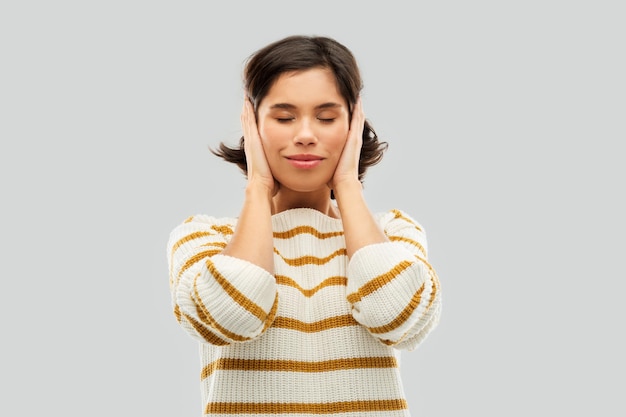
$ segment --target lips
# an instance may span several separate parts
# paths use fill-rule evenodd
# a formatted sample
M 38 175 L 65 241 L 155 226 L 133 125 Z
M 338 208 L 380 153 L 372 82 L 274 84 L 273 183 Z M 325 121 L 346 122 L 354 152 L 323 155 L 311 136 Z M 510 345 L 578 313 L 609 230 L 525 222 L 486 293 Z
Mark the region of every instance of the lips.
M 291 165 L 297 168 L 304 169 L 308 169 L 313 168 L 320 164 L 324 158 L 316 155 L 306 154 L 299 154 L 295 155 L 291 155 L 286 157 Z
M 323 158 L 319 156 L 308 154 L 297 154 L 299 155 L 295 155 L 287 156 L 287 159 L 299 161 L 307 161 L 322 160 Z

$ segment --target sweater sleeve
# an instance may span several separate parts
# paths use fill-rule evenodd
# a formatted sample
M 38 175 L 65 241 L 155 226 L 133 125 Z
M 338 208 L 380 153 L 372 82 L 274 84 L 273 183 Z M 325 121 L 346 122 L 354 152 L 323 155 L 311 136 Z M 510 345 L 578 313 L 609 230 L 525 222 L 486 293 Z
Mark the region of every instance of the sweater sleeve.
M 353 318 L 383 343 L 401 349 L 414 350 L 438 323 L 441 309 L 441 300 L 439 280 L 436 273 L 427 260 L 427 249 L 426 236 L 422 227 L 405 213 L 398 210 L 393 210 L 381 216 L 380 223 L 390 241 L 366 246 L 358 250 L 352 257 L 348 266 L 347 299 L 351 303 Z
M 247 261 L 221 254 L 232 234 L 236 221 L 232 219 L 218 219 L 202 215 L 198 215 L 189 218 L 171 232 L 167 246 L 171 298 L 175 317 L 185 331 L 202 342 L 220 346 L 236 342 L 243 342 L 256 338 L 266 330 L 274 320 L 278 303 L 277 288 L 275 278 L 269 272 Z

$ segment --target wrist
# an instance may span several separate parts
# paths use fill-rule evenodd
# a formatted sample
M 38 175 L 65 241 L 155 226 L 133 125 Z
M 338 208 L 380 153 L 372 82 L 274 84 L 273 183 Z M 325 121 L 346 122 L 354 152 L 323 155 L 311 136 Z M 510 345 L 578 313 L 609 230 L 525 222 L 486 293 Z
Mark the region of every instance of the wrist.
M 336 199 L 339 201 L 340 198 L 348 198 L 351 196 L 363 195 L 362 194 L 363 187 L 361 182 L 357 179 L 352 179 L 348 180 L 345 180 L 335 184 L 333 191 Z
M 264 200 L 271 201 L 273 194 L 273 186 L 268 188 L 268 185 L 260 181 L 256 181 L 251 179 L 248 182 L 245 189 L 246 198 L 257 200 Z

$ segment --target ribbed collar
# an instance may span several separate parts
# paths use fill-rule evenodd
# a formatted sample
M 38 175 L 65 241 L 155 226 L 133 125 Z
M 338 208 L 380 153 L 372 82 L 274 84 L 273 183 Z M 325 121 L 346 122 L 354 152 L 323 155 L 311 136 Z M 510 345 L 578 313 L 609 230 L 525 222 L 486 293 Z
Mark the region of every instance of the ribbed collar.
M 286 231 L 298 226 L 310 226 L 321 232 L 342 231 L 343 227 L 341 219 L 336 219 L 328 216 L 317 210 L 309 208 L 296 208 L 283 211 L 272 216 L 272 223 L 275 231 Z

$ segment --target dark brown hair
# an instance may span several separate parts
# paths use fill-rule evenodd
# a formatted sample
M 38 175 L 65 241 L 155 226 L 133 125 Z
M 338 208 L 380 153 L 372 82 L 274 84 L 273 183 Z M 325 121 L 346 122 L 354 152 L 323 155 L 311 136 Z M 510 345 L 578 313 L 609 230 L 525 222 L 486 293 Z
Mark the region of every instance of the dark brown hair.
M 244 68 L 243 77 L 245 91 L 256 110 L 280 75 L 286 72 L 307 70 L 314 68 L 327 68 L 334 74 L 339 91 L 348 104 L 350 115 L 363 87 L 361 76 L 356 60 L 348 48 L 333 39 L 326 37 L 293 35 L 267 45 L 250 56 Z M 386 142 L 381 142 L 370 123 L 366 120 L 364 125 L 362 146 L 360 154 L 359 179 L 362 183 L 366 170 L 379 162 L 388 146 Z M 234 163 L 247 175 L 247 166 L 244 148 L 244 137 L 242 136 L 237 147 L 229 147 L 222 141 L 218 149 L 211 152 L 229 162 Z

